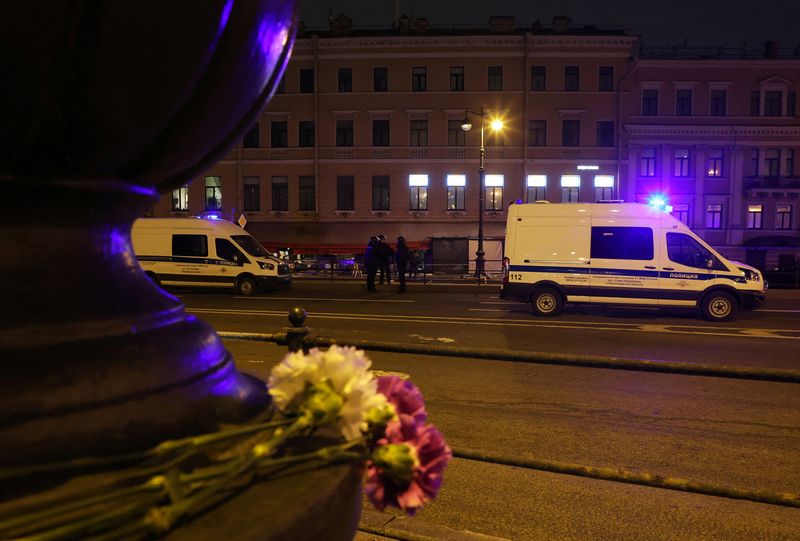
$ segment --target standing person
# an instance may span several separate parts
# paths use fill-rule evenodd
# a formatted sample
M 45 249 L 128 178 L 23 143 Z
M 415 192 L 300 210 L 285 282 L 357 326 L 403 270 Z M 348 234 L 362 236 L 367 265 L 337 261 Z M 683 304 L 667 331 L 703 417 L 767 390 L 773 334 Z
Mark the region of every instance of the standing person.
M 400 286 L 398 290 L 399 293 L 404 293 L 406 289 L 406 279 L 405 275 L 409 261 L 409 251 L 404 237 L 400 235 L 397 239 L 397 246 L 395 254 L 395 258 Z
M 377 291 L 375 287 L 375 278 L 377 273 L 378 267 L 376 247 L 378 242 L 378 237 L 372 236 L 365 250 L 365 265 L 367 276 L 367 290 L 372 292 Z
M 385 241 L 385 236 L 380 233 L 376 247 L 377 261 L 379 273 L 379 283 L 383 284 L 385 278 L 387 285 L 391 285 L 391 262 L 394 256 L 394 251 Z
M 409 276 L 414 279 L 417 280 L 418 271 L 421 260 L 420 254 L 417 249 L 410 250 L 409 261 Z

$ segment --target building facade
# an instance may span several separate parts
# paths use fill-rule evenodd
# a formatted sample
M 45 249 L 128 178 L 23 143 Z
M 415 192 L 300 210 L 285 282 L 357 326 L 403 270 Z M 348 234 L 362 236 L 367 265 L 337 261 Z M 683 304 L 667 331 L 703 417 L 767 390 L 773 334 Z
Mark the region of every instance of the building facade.
M 640 51 L 638 39 L 623 32 L 571 27 L 567 18 L 555 18 L 552 27 L 518 30 L 511 18 L 494 17 L 487 30 L 470 32 L 434 31 L 422 20 L 402 21 L 396 32 L 359 32 L 337 24 L 330 32 L 299 35 L 283 83 L 256 125 L 226 157 L 186 187 L 164 196 L 152 213 L 158 216 L 217 214 L 228 219 L 247 218 L 246 229 L 268 246 L 333 252 L 364 245 L 371 235 L 404 236 L 414 244 L 430 245 L 442 239 L 456 242 L 465 256 L 475 252 L 467 243 L 478 231 L 480 131 L 484 134 L 484 224 L 488 261 L 499 258 L 508 206 L 520 201 L 589 202 L 604 200 L 646 201 L 656 194 L 665 197 L 674 213 L 725 254 L 765 266 L 798 254 L 798 198 L 800 183 L 795 158 L 800 149 L 800 123 L 796 115 L 796 92 L 800 82 L 800 58 L 782 58 L 776 49 L 765 58 L 682 59 L 650 57 Z M 494 120 L 502 120 L 501 130 L 491 128 Z

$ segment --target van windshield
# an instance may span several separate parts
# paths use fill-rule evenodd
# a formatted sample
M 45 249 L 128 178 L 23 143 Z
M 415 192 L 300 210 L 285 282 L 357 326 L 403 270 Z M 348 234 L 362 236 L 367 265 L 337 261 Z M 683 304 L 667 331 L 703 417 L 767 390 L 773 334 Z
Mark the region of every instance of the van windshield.
M 252 256 L 259 257 L 267 257 L 273 255 L 268 251 L 255 239 L 249 235 L 236 235 L 231 237 L 239 246 Z

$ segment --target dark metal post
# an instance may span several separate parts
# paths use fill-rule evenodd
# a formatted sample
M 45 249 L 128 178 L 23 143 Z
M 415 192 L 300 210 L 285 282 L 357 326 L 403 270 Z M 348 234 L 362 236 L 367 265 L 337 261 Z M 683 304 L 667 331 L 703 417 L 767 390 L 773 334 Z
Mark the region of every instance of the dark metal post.
M 309 328 L 303 325 L 307 317 L 306 311 L 300 307 L 294 307 L 289 311 L 288 318 L 293 327 L 285 328 L 286 332 L 288 351 L 293 352 L 306 351 L 304 344 L 304 339 L 309 333 Z
M 484 270 L 485 266 L 483 240 L 483 219 L 485 203 L 485 177 L 484 158 L 485 154 L 484 135 L 484 121 L 485 113 L 482 108 L 480 115 L 481 120 L 480 133 L 479 175 L 479 198 L 478 221 L 478 244 L 476 254 L 476 264 L 475 277 L 480 284 L 481 279 L 485 274 Z

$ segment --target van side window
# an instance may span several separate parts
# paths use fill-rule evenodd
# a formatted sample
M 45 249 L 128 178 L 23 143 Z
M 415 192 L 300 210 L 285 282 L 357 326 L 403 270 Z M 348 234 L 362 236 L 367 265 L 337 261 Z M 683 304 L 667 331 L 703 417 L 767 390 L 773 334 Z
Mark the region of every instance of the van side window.
M 689 235 L 681 233 L 672 233 L 668 232 L 666 236 L 667 238 L 667 252 L 669 260 L 682 265 L 710 270 L 728 270 L 711 252 Z
M 590 255 L 592 259 L 609 259 L 642 260 L 651 261 L 654 257 L 654 246 L 652 229 L 647 227 L 592 227 Z
M 172 237 L 172 256 L 183 256 L 208 257 L 208 248 L 206 235 L 173 234 Z
M 215 241 L 216 252 L 218 257 L 230 261 L 235 262 L 241 265 L 248 261 L 241 252 L 229 240 L 218 238 Z

